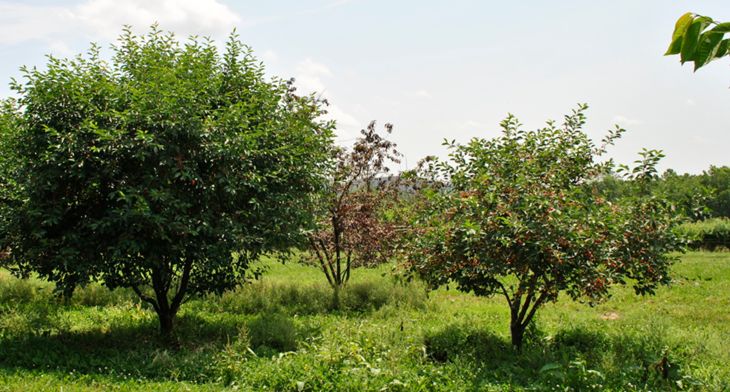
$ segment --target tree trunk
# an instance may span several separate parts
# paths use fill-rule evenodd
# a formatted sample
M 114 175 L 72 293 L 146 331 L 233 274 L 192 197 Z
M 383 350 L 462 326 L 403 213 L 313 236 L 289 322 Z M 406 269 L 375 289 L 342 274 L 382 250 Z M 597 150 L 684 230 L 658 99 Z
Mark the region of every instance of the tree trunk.
M 521 351 L 526 326 L 523 326 L 520 322 L 516 322 L 513 320 L 510 327 L 511 335 L 511 339 L 513 347 L 519 351 Z
M 163 338 L 167 339 L 171 337 L 174 325 L 175 313 L 170 311 L 165 312 L 158 312 L 158 316 L 160 324 L 160 332 Z
M 338 284 L 333 286 L 333 291 L 332 306 L 333 310 L 339 310 L 341 305 L 340 290 L 341 292 L 341 285 Z

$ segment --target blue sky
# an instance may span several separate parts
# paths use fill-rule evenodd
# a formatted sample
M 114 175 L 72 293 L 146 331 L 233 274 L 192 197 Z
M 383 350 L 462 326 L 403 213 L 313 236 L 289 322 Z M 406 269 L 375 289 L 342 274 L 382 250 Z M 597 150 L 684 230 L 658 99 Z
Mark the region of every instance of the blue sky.
M 126 23 L 141 31 L 154 22 L 181 35 L 198 34 L 221 40 L 235 27 L 245 43 L 252 46 L 272 76 L 295 77 L 301 90 L 321 92 L 333 104 L 329 113 L 339 124 L 338 141 L 347 145 L 370 120 L 395 123 L 393 138 L 407 157 L 402 166 L 412 167 L 423 155 L 444 155 L 443 138 L 465 141 L 474 136 L 487 137 L 499 134 L 498 123 L 509 112 L 516 114 L 528 129 L 540 127 L 546 119 L 559 119 L 580 101 L 590 104 L 587 132 L 597 140 L 616 122 L 628 130 L 611 154 L 620 162 L 631 163 L 642 147 L 663 149 L 667 155 L 661 167 L 696 173 L 713 165 L 730 165 L 730 60 L 718 61 L 694 74 L 689 65 L 681 67 L 676 57 L 663 57 L 676 18 L 687 10 L 711 16 L 719 20 L 730 21 L 730 2 L 725 0 L 705 1 L 616 0 L 612 1 L 406 1 L 346 0 L 242 2 L 222 0 L 144 0 L 0 1 L 0 97 L 10 94 L 7 83 L 21 65 L 43 65 L 45 53 L 66 57 L 84 51 L 92 40 L 107 48 Z

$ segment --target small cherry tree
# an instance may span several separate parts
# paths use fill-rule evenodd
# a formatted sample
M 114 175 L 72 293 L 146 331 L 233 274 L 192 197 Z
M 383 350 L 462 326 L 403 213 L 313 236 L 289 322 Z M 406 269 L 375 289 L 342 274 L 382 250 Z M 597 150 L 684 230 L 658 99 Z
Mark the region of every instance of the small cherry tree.
M 669 253 L 677 248 L 677 241 L 671 230 L 674 221 L 671 209 L 664 201 L 647 195 L 618 203 L 611 203 L 602 198 L 594 185 L 595 180 L 612 168 L 611 161 L 600 163 L 596 160 L 624 130 L 618 129 L 609 133 L 602 146 L 596 147 L 581 129 L 585 122 L 585 104 L 566 117 L 561 127 L 550 121 L 545 128 L 530 132 L 522 131 L 516 118 L 510 115 L 502 124 L 502 136 L 489 140 L 475 138 L 465 145 L 449 143 L 451 161 L 431 161 L 426 172 L 432 178 L 421 183 L 434 185 L 426 193 L 427 201 L 418 216 L 407 257 L 407 266 L 435 286 L 453 282 L 461 290 L 481 296 L 502 295 L 510 307 L 510 328 L 513 346 L 522 347 L 525 330 L 541 306 L 557 300 L 561 291 L 575 299 L 582 298 L 594 303 L 606 298 L 611 285 L 632 282 L 638 294 L 651 294 L 659 284 L 669 282 L 668 269 L 674 259 Z M 642 185 L 656 177 L 655 165 L 662 154 L 653 150 L 643 152 L 643 158 L 634 170 L 625 169 L 626 176 Z
M 388 163 L 398 163 L 400 155 L 396 149 L 396 145 L 377 132 L 373 120 L 355 142 L 351 150 L 337 148 L 333 151 L 335 164 L 330 178 L 330 182 L 320 204 L 318 225 L 308 236 L 312 255 L 304 260 L 321 268 L 329 283 L 335 291 L 335 301 L 338 301 L 337 293 L 349 280 L 353 268 L 375 266 L 386 262 L 393 253 L 393 240 L 396 233 L 396 225 L 387 218 L 387 209 L 397 196 L 398 190 L 397 180 L 389 174 Z M 392 133 L 392 124 L 385 124 L 386 134 Z

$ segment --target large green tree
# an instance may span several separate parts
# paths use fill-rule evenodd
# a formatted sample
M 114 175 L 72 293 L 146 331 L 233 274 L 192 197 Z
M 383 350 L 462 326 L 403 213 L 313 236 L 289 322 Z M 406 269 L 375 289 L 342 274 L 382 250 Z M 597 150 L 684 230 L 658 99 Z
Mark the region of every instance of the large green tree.
M 513 346 L 521 347 L 525 330 L 541 306 L 557 300 L 561 292 L 593 303 L 608 297 L 610 285 L 631 282 L 638 293 L 652 293 L 659 284 L 669 282 L 668 270 L 674 258 L 667 253 L 677 248 L 671 228 L 674 223 L 673 213 L 664 201 L 645 193 L 620 204 L 606 201 L 595 186 L 596 180 L 610 171 L 611 161 L 599 162 L 606 146 L 621 134 L 621 130 L 612 131 L 601 146 L 596 146 L 582 130 L 585 106 L 581 106 L 560 125 L 550 122 L 544 129 L 526 132 L 512 115 L 502 122 L 503 134 L 493 139 L 476 138 L 464 145 L 449 142 L 450 161 L 429 161 L 423 184 L 431 184 L 423 191 L 426 199 L 417 220 L 407 258 L 408 267 L 435 286 L 453 282 L 461 290 L 481 296 L 501 295 L 506 299 L 511 313 L 510 327 Z M 660 155 L 657 151 L 644 151 L 642 161 L 626 175 L 647 187 L 656 175 L 654 167 Z
M 87 55 L 65 60 L 50 57 L 44 69 L 24 69 L 23 81 L 11 84 L 19 99 L 5 108 L 1 143 L 12 148 L 19 164 L 9 171 L 16 196 L 3 226 L 15 270 L 21 274 L 35 273 L 56 283 L 60 290 L 70 293 L 76 286 L 97 278 L 110 288 L 130 287 L 158 313 L 162 334 L 170 334 L 177 311 L 190 295 L 221 292 L 242 282 L 250 262 L 263 252 L 286 249 L 302 237 L 302 225 L 311 223 L 309 201 L 324 184 L 332 137 L 332 123 L 319 120 L 324 104 L 313 97 L 296 95 L 290 81 L 265 78 L 263 66 L 233 34 L 221 54 L 211 40 L 192 37 L 184 43 L 154 27 L 146 36 L 136 36 L 127 29 L 120 38 L 110 61 L 103 60 L 96 46 Z

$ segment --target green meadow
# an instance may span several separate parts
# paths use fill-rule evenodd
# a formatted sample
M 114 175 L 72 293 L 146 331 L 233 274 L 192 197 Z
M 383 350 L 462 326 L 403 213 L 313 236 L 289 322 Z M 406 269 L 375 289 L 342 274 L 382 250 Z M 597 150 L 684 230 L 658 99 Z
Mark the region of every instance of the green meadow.
M 319 270 L 292 262 L 285 263 L 265 262 L 268 271 L 257 281 L 220 296 L 197 298 L 183 305 L 177 321 L 175 342 L 160 341 L 157 316 L 130 291 L 119 290 L 112 292 L 94 284 L 77 290 L 69 301 L 54 297 L 52 284 L 33 279 L 20 281 L 5 271 L 0 272 L 0 391 L 106 391 L 110 390 L 187 391 L 249 390 L 296 391 L 342 390 L 363 391 L 467 391 L 532 390 L 579 391 L 674 390 L 721 391 L 730 389 L 730 252 L 693 252 L 681 256 L 681 261 L 674 266 L 672 285 L 660 289 L 655 296 L 639 297 L 628 287 L 617 287 L 609 300 L 595 307 L 570 301 L 567 297 L 541 308 L 521 353 L 511 348 L 509 338 L 509 311 L 502 297 L 480 298 L 445 287 L 429 293 L 418 283 L 402 283 L 393 278 L 390 267 L 356 271 L 348 287 L 342 292 L 338 309 L 333 307 L 332 293 Z

